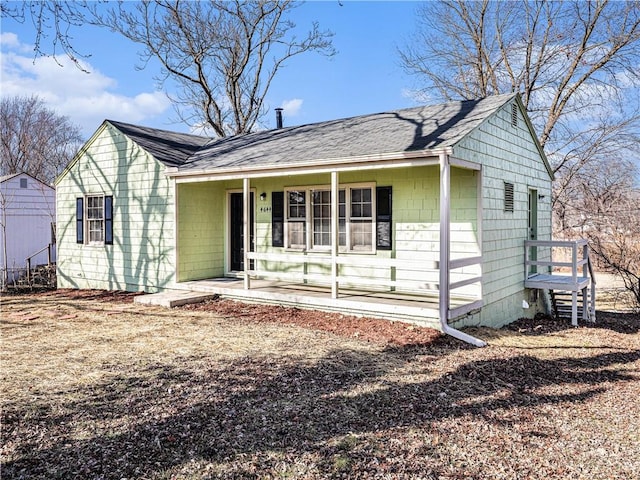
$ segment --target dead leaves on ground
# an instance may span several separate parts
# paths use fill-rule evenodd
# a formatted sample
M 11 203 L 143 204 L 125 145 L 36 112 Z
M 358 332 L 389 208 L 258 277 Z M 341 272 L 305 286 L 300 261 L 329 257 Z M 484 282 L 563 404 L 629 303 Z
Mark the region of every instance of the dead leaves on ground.
M 477 350 L 430 333 L 387 322 L 377 330 L 377 322 L 292 309 L 225 304 L 198 309 L 163 310 L 101 300 L 98 294 L 89 300 L 51 295 L 3 299 L 2 447 L 2 478 L 187 478 L 367 478 L 395 479 L 640 478 L 640 427 L 638 403 L 640 396 L 640 319 L 625 316 L 624 329 L 605 323 L 603 327 L 560 328 L 550 323 L 520 323 L 495 338 L 495 345 Z M 425 337 L 409 339 L 417 331 Z

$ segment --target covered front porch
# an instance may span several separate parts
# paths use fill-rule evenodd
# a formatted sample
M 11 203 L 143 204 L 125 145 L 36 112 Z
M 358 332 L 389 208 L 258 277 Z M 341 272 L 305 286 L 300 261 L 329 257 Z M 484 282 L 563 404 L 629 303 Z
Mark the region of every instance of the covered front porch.
M 173 288 L 216 294 L 245 301 L 277 304 L 408 321 L 446 331 L 450 322 L 482 307 L 481 202 L 481 171 L 479 165 L 457 160 L 444 153 L 436 157 L 409 158 L 377 163 L 374 168 L 346 164 L 332 167 L 262 172 L 258 170 L 243 175 L 213 174 L 177 177 L 177 281 Z

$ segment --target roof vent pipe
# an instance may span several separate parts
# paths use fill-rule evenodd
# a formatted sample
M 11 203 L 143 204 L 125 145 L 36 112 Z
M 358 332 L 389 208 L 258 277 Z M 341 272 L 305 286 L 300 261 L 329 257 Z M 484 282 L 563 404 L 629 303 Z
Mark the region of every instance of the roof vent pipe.
M 283 108 L 275 108 L 276 116 L 276 128 L 278 129 L 282 129 L 283 127 L 283 119 L 282 114 Z

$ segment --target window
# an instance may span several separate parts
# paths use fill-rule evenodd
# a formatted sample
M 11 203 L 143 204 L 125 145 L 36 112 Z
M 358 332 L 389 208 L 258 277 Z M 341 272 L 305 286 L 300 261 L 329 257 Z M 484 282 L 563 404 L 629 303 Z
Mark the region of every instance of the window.
M 504 182 L 504 212 L 514 212 L 514 183 Z
M 100 243 L 104 241 L 104 197 L 87 197 L 87 221 L 88 243 Z
M 22 189 L 26 189 L 28 186 L 28 180 L 25 178 L 20 178 L 20 188 Z
M 286 207 L 287 215 L 285 228 L 286 232 L 286 247 L 294 249 L 306 249 L 327 250 L 331 245 L 332 240 L 331 223 L 331 190 L 327 187 L 302 189 L 298 188 L 287 191 L 285 196 L 287 203 Z M 375 199 L 373 185 L 355 185 L 342 187 L 339 191 L 338 206 L 338 245 L 342 250 L 370 252 L 374 251 L 376 229 L 375 222 Z M 274 247 L 277 242 L 274 236 Z
M 113 244 L 113 196 L 94 196 L 76 199 L 76 228 L 77 234 L 76 239 L 78 244 Z
M 373 231 L 372 210 L 373 212 L 372 192 L 372 188 L 355 188 L 350 191 L 351 195 L 350 222 L 350 241 L 351 249 L 369 251 L 373 249 L 373 239 L 372 235 Z
M 287 215 L 288 239 L 287 246 L 290 248 L 306 248 L 306 203 L 307 191 L 303 191 L 295 190 L 287 192 Z
M 312 191 L 313 213 L 313 217 L 312 221 L 313 227 L 313 246 L 331 246 L 331 194 L 330 190 L 317 190 Z

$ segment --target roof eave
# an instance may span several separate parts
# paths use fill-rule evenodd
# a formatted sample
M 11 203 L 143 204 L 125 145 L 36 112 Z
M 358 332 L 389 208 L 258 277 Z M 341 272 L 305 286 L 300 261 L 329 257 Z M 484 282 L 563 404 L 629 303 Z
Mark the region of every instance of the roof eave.
M 357 156 L 340 158 L 318 159 L 303 164 L 295 163 L 290 163 L 262 165 L 253 165 L 238 167 L 203 169 L 196 170 L 192 169 L 182 170 L 178 167 L 166 167 L 165 174 L 170 177 L 178 179 L 182 178 L 213 177 L 226 177 L 235 176 L 239 178 L 247 176 L 258 176 L 262 173 L 271 175 L 281 173 L 285 170 L 287 174 L 296 173 L 307 173 L 311 170 L 328 169 L 342 170 L 351 168 L 355 166 L 362 167 L 402 166 L 401 162 L 437 157 L 442 153 L 451 155 L 454 151 L 449 146 L 432 149 Z
M 551 181 L 555 181 L 555 175 L 552 167 L 548 159 L 540 142 L 533 126 L 530 120 L 523 103 L 519 92 L 516 96 L 516 100 L 523 115 L 526 124 L 532 137 L 536 147 L 544 163 L 545 167 L 550 175 Z

